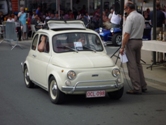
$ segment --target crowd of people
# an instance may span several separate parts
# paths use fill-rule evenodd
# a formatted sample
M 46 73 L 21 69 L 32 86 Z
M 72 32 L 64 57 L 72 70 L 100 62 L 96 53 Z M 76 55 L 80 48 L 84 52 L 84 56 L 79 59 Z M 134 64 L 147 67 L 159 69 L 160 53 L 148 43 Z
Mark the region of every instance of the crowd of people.
M 60 10 L 60 12 L 56 12 L 51 10 L 52 9 L 44 10 L 43 12 L 43 9 L 39 7 L 31 11 L 27 12 L 26 12 L 24 7 L 20 7 L 20 11 L 19 9 L 18 12 L 12 13 L 8 15 L 3 15 L 2 11 L 1 13 L 0 11 L 0 24 L 1 24 L 5 21 L 12 22 L 16 22 L 17 31 L 19 35 L 18 36 L 19 40 L 23 40 L 26 39 L 31 30 L 31 25 L 35 25 L 36 30 L 40 29 L 41 27 L 37 25 L 40 23 L 45 23 L 45 21 L 50 19 L 61 20 L 81 20 L 84 22 L 85 26 L 92 29 L 96 29 L 102 26 L 107 29 L 110 29 L 112 24 L 113 27 L 119 26 L 122 17 L 118 14 L 116 14 L 112 6 L 110 13 L 108 8 L 103 11 L 103 15 L 101 15 L 100 6 L 97 7 L 91 15 L 87 12 L 85 6 L 83 5 L 82 9 L 78 10 L 79 11 L 73 10 L 74 11 L 70 10 L 66 11 L 67 10 Z M 21 32 L 21 37 L 20 34 L 20 30 Z M 103 22 L 103 24 L 100 23 Z

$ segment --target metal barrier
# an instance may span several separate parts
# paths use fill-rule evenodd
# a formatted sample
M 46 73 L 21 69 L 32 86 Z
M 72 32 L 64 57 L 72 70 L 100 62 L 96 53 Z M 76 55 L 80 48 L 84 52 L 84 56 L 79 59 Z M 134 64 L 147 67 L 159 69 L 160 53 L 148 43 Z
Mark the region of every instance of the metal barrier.
M 14 42 L 16 43 L 12 46 L 11 50 L 15 48 L 17 46 L 21 47 L 18 43 L 18 39 L 16 29 L 15 22 L 5 22 L 3 26 L 0 28 L 3 28 L 3 39 L 0 43 L 2 43 L 4 41 L 11 42 L 9 43 Z

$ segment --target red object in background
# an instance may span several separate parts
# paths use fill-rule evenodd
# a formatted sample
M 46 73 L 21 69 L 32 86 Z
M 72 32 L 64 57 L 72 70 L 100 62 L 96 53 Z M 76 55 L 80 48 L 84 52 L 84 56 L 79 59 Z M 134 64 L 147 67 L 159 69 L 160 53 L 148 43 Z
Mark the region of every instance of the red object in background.
M 30 27 L 31 23 L 31 19 L 29 18 L 27 18 L 27 22 L 28 30 L 31 30 L 31 25 Z
M 18 6 L 18 2 L 20 1 L 16 0 L 11 0 L 12 10 L 14 12 L 15 12 L 19 11 Z

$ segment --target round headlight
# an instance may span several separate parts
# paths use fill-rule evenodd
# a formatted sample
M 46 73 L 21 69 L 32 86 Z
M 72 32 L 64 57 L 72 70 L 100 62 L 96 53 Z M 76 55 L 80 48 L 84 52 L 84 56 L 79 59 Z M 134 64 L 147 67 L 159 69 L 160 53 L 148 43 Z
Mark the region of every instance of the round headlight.
M 111 28 L 110 31 L 112 34 L 114 32 L 114 28 Z
M 112 70 L 112 74 L 114 77 L 118 77 L 120 74 L 120 70 L 118 69 L 114 69 Z
M 76 78 L 76 73 L 73 71 L 69 71 L 67 74 L 67 78 L 70 80 L 72 80 Z

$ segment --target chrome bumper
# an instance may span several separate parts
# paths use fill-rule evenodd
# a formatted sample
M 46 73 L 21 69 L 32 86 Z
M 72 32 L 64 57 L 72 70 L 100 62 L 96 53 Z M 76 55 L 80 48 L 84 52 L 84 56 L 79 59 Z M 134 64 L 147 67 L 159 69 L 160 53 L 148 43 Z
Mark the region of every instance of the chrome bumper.
M 71 94 L 75 92 L 84 91 L 88 91 L 103 90 L 108 90 L 113 89 L 111 90 L 116 89 L 114 90 L 122 88 L 124 86 L 123 83 L 118 83 L 117 81 L 111 80 L 108 80 L 104 81 L 85 81 L 91 83 L 94 82 L 104 82 L 102 83 L 106 82 L 110 82 L 109 86 L 107 83 L 107 85 L 103 85 L 89 86 L 78 86 L 79 84 L 84 83 L 86 82 L 84 81 L 82 82 L 78 82 L 74 85 L 76 86 L 62 86 L 62 88 L 61 88 L 63 92 L 69 93 Z

